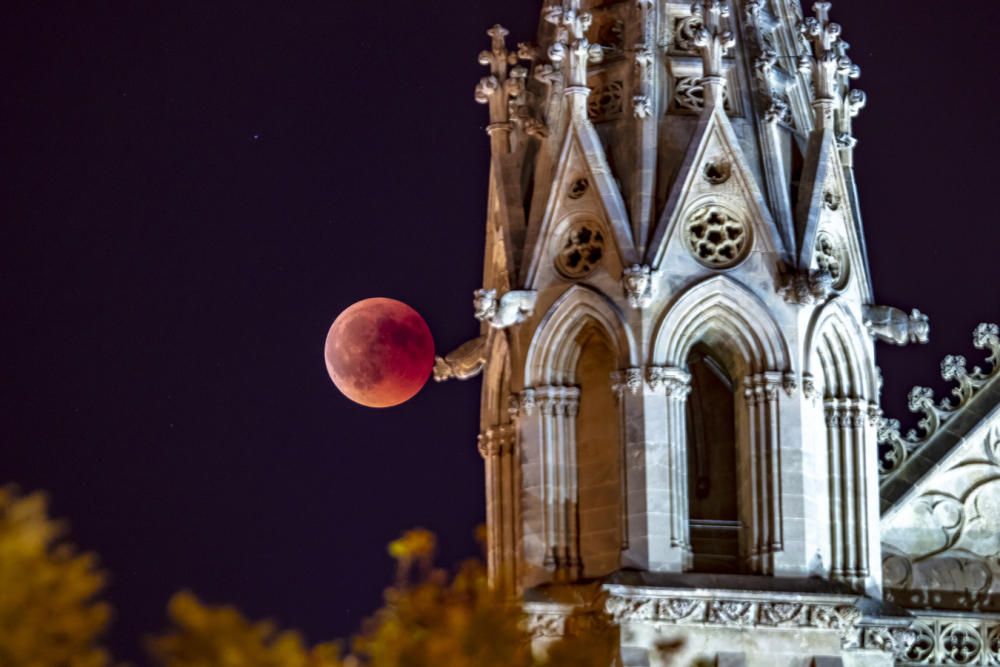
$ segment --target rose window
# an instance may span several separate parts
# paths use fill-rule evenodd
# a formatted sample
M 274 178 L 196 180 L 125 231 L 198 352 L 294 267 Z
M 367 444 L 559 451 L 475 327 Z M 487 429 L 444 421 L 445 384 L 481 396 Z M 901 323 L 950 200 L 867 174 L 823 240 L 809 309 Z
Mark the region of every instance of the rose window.
M 588 275 L 601 261 L 604 251 L 604 240 L 602 232 L 595 224 L 586 222 L 574 224 L 565 236 L 556 259 L 556 268 L 564 275 L 571 278 L 578 278 Z
M 697 210 L 691 215 L 687 227 L 687 238 L 691 252 L 703 263 L 714 268 L 725 268 L 733 265 L 742 259 L 750 245 L 750 233 L 746 224 L 730 212 L 718 206 L 710 205 Z
M 827 233 L 821 232 L 817 235 L 816 246 L 816 261 L 819 269 L 829 272 L 835 289 L 843 287 L 847 277 L 847 260 L 842 246 L 834 237 Z

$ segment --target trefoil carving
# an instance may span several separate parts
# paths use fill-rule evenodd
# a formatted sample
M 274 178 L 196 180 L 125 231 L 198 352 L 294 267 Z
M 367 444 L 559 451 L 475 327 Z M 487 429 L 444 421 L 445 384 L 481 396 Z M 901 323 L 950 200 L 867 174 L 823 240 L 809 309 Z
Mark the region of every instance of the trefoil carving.
M 948 355 L 940 365 L 941 379 L 958 384 L 950 391 L 954 400 L 945 397 L 939 404 L 935 400 L 934 393 L 930 388 L 917 386 L 912 389 L 908 397 L 908 407 L 911 412 L 923 413 L 924 417 L 917 424 L 920 433 L 914 429 L 909 430 L 905 436 L 901 435 L 899 420 L 881 417 L 878 422 L 877 434 L 880 447 L 879 458 L 880 475 L 885 478 L 896 472 L 940 430 L 944 425 L 965 408 L 981 389 L 1000 373 L 1000 327 L 992 323 L 980 323 L 973 332 L 973 345 L 977 349 L 990 351 L 986 361 L 991 366 L 987 372 L 977 366 L 968 372 L 965 357 L 960 355 Z

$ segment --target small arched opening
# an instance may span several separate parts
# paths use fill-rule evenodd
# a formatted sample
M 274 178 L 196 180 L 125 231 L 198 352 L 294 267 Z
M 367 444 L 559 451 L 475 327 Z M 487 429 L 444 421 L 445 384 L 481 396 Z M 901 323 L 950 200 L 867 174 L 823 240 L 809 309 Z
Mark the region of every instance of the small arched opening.
M 610 376 L 617 368 L 617 359 L 607 339 L 597 327 L 590 327 L 579 336 L 580 351 L 575 370 L 575 381 L 580 390 L 580 402 L 576 420 L 576 451 L 579 506 L 579 530 L 580 552 L 585 577 L 602 576 L 614 571 L 620 566 L 622 505 L 620 428 L 617 404 L 609 383 Z
M 692 347 L 687 360 L 691 391 L 687 403 L 687 420 L 689 528 L 693 572 L 731 573 L 740 571 L 740 530 L 737 467 L 737 442 L 735 385 L 725 368 L 703 344 Z

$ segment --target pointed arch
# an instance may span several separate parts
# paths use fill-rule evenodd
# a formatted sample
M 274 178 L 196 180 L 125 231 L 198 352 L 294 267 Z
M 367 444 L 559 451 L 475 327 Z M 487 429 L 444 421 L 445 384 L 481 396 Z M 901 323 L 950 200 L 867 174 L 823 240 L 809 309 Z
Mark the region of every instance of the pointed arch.
M 804 371 L 816 378 L 822 378 L 823 395 L 827 398 L 875 400 L 878 391 L 873 362 L 866 345 L 869 336 L 858 321 L 838 299 L 833 299 L 815 314 L 807 332 L 806 343 L 807 352 Z
M 860 590 L 866 587 L 868 578 L 880 567 L 878 531 L 869 531 L 869 524 L 875 517 L 869 516 L 870 499 L 878 496 L 876 469 L 876 440 L 873 415 L 877 415 L 877 384 L 868 335 L 848 308 L 835 298 L 816 313 L 807 333 L 805 371 L 813 380 L 821 379 L 822 412 L 826 427 L 823 440 L 829 482 L 830 502 L 829 506 L 830 572 L 832 578 L 844 581 Z
M 594 190 L 586 196 L 594 204 L 590 215 L 606 224 L 622 265 L 629 266 L 639 261 L 625 204 L 619 188 L 608 165 L 603 146 L 589 121 L 568 123 L 551 176 L 551 185 L 544 195 L 546 199 L 537 201 L 535 205 L 544 205 L 537 220 L 534 215 L 528 226 L 520 275 L 520 283 L 529 287 L 535 284 L 549 239 L 554 235 L 556 226 L 562 222 L 565 211 L 565 196 L 573 179 L 580 173 L 588 174 Z
M 785 237 L 790 238 L 791 230 L 778 226 L 773 217 L 732 126 L 727 114 L 718 107 L 700 118 L 654 230 L 644 258 L 655 269 L 661 268 L 672 239 L 678 237 L 677 228 L 685 217 L 702 201 L 726 203 L 738 210 L 744 211 L 755 230 L 754 243 L 782 257 L 788 257 Z M 723 184 L 713 185 L 701 177 L 708 164 L 724 156 L 732 165 L 732 176 Z
M 728 358 L 724 359 L 731 373 L 749 375 L 771 371 L 785 371 L 790 369 L 790 356 L 787 343 L 779 327 L 759 298 L 737 282 L 720 274 L 697 284 L 682 294 L 661 318 L 653 339 L 652 360 L 655 365 L 684 367 L 690 349 L 698 342 L 704 342 Z
M 542 319 L 532 339 L 526 362 L 524 386 L 560 385 L 572 382 L 573 371 L 580 351 L 578 339 L 588 326 L 594 326 L 601 330 L 611 345 L 621 369 L 639 365 L 638 352 L 634 337 L 621 312 L 608 298 L 591 288 L 580 284 L 575 284 L 556 300 Z
M 674 472 L 671 506 L 676 508 L 674 533 L 680 536 L 697 569 L 700 549 L 710 549 L 713 527 L 691 516 L 688 473 L 688 452 L 694 442 L 687 424 L 686 405 L 691 391 L 702 390 L 691 384 L 690 358 L 697 345 L 724 368 L 731 382 L 735 463 L 734 478 L 743 480 L 737 491 L 737 515 L 725 520 L 730 529 L 736 531 L 737 567 L 746 572 L 768 575 L 774 573 L 775 555 L 783 550 L 783 512 L 780 449 L 779 389 L 792 366 L 786 339 L 764 303 L 746 288 L 726 276 L 718 275 L 695 285 L 682 294 L 660 319 L 653 340 L 652 361 L 677 377 L 684 377 L 685 391 L 667 390 L 666 414 Z M 703 551 L 708 561 L 723 554 Z
M 577 284 L 569 288 L 549 308 L 533 336 L 527 356 L 524 379 L 530 407 L 518 424 L 525 442 L 535 443 L 521 452 L 522 479 L 531 480 L 536 490 L 525 495 L 525 553 L 555 580 L 573 581 L 582 576 L 602 576 L 619 568 L 625 499 L 621 478 L 624 453 L 619 412 L 611 382 L 611 373 L 638 364 L 636 346 L 623 315 L 608 298 L 592 288 Z

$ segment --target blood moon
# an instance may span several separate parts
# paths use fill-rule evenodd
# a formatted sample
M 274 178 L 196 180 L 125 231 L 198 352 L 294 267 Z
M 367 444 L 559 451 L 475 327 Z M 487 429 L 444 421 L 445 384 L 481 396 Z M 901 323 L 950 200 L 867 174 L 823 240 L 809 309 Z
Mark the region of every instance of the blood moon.
M 429 327 L 419 313 L 405 303 L 387 298 L 370 298 L 358 302 L 345 309 L 335 320 L 328 333 L 325 345 L 325 360 L 330 377 L 339 390 L 349 399 L 364 406 L 381 408 L 399 405 L 416 395 L 428 380 L 434 364 L 434 343 Z

